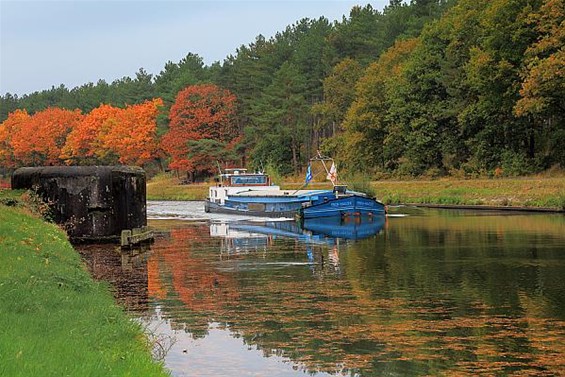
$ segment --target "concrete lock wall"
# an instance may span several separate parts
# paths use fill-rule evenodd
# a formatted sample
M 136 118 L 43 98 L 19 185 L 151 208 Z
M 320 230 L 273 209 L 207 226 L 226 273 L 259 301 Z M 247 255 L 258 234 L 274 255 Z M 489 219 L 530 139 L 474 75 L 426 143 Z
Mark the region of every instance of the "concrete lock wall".
M 12 177 L 12 189 L 32 189 L 49 205 L 53 221 L 63 226 L 73 241 L 108 241 L 118 239 L 122 230 L 137 228 L 147 224 L 146 215 L 146 182 L 145 173 L 142 168 L 123 166 L 90 166 L 80 167 L 31 167 L 21 168 L 15 171 Z

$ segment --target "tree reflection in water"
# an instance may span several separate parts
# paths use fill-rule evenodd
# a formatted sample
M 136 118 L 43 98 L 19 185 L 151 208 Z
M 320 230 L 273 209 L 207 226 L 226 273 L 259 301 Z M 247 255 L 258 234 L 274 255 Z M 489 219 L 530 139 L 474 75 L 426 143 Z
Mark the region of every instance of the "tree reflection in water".
M 392 218 L 378 235 L 353 242 L 306 242 L 300 239 L 241 231 L 240 238 L 249 237 L 242 248 L 229 250 L 229 236 L 211 236 L 209 223 L 168 224 L 170 232 L 155 242 L 147 266 L 149 300 L 159 306 L 172 327 L 194 339 L 207 337 L 210 323 L 219 324 L 252 348 L 260 350 L 266 357 L 275 355 L 291 359 L 301 370 L 365 376 L 394 374 L 401 375 L 559 375 L 565 373 L 565 304 L 562 300 L 565 289 L 565 218 L 557 216 L 517 215 L 507 216 L 431 211 L 424 216 Z

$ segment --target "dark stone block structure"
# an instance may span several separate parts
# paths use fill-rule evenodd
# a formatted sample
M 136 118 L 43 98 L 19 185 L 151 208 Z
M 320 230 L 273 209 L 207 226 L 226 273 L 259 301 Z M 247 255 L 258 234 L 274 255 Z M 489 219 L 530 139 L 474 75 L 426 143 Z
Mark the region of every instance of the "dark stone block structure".
M 13 175 L 11 184 L 13 189 L 32 189 L 50 206 L 52 219 L 63 226 L 73 242 L 87 242 L 114 241 L 119 239 L 122 230 L 137 228 L 147 225 L 146 214 L 146 179 L 144 170 L 136 167 L 120 166 L 75 166 L 71 167 L 27 167 L 16 170 Z

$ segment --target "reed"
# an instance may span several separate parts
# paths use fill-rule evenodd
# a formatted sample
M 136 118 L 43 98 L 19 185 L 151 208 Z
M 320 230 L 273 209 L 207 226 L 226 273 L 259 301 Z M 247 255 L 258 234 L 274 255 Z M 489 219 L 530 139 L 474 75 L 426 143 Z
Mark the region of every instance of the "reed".
M 115 303 L 107 285 L 93 281 L 84 267 L 78 254 L 67 241 L 66 234 L 55 225 L 47 223 L 21 208 L 0 204 L 0 375 L 5 376 L 164 376 L 168 375 L 163 366 L 151 359 L 149 346 L 140 326 L 130 319 Z M 4 190 L 0 190 L 0 198 L 11 197 Z

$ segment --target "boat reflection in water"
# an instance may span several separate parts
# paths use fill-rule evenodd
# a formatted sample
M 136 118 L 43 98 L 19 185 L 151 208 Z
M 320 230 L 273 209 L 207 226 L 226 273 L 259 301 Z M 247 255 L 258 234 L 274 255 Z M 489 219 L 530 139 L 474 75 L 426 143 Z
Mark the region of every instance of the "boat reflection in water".
M 221 237 L 226 241 L 222 243 L 222 251 L 234 253 L 253 251 L 261 249 L 265 250 L 278 237 L 291 238 L 307 244 L 339 245 L 340 239 L 347 240 L 356 240 L 370 237 L 376 235 L 383 229 L 386 219 L 383 215 L 375 217 L 354 217 L 343 219 L 332 217 L 316 219 L 308 219 L 301 222 L 293 221 L 264 221 L 260 222 L 254 221 L 223 223 L 210 223 L 210 236 L 215 237 Z
M 423 210 L 408 216 L 388 215 L 386 226 L 378 219 L 350 219 L 344 222 L 327 220 L 303 223 L 265 219 L 249 219 L 244 222 L 215 216 L 191 221 L 155 220 L 151 222 L 158 235 L 142 270 L 147 282 L 144 298 L 149 310 L 141 319 L 152 334 L 171 337 L 173 344 L 163 359 L 173 376 L 258 376 L 281 377 L 314 375 L 318 377 L 347 376 L 463 376 L 492 375 L 565 376 L 565 313 L 563 277 L 565 273 L 565 218 L 554 215 L 501 215 L 483 212 Z M 159 339 L 159 348 L 167 344 Z
M 317 219 L 306 219 L 303 225 L 303 229 L 317 235 L 326 237 L 348 239 L 356 240 L 370 237 L 379 233 L 385 225 L 386 217 L 382 216 L 374 217 L 354 217 L 343 219 L 332 217 Z

